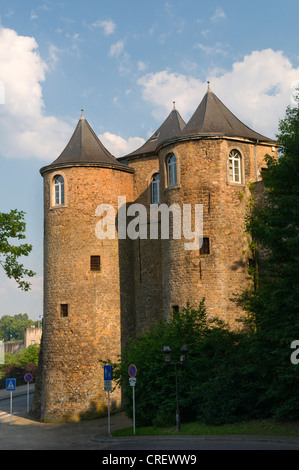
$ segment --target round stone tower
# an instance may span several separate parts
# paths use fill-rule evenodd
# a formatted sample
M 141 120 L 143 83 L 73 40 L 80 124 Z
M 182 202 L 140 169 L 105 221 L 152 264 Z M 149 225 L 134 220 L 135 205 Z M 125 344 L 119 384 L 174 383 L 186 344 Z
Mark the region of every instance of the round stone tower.
M 133 290 L 126 272 L 130 269 L 130 252 L 121 246 L 115 229 L 115 238 L 99 239 L 96 235 L 96 228 L 104 214 L 96 212 L 100 204 L 107 204 L 114 209 L 117 219 L 118 195 L 126 196 L 128 202 L 133 201 L 133 170 L 116 160 L 102 144 L 82 114 L 79 122 L 67 146 L 57 160 L 40 170 L 44 181 L 44 320 L 39 372 L 33 406 L 33 411 L 39 414 L 43 421 L 73 420 L 92 413 L 104 411 L 107 401 L 103 380 L 103 365 L 100 360 L 116 360 L 120 354 L 124 339 L 122 331 L 129 333 L 134 330 L 134 310 L 130 294 Z M 120 405 L 120 390 L 111 394 L 112 404 Z
M 266 154 L 276 155 L 278 144 L 249 128 L 233 115 L 209 88 L 202 101 L 188 123 L 178 135 L 161 143 L 157 149 L 159 157 L 161 202 L 170 206 L 174 204 L 179 205 L 181 214 L 181 233 L 183 233 L 183 205 L 191 205 L 192 219 L 191 232 L 195 228 L 194 209 L 196 204 L 203 206 L 203 243 L 200 249 L 187 249 L 186 242 L 191 241 L 182 236 L 181 240 L 171 238 L 163 243 L 163 266 L 164 311 L 167 316 L 172 309 L 180 309 L 188 303 L 195 308 L 204 297 L 209 315 L 218 317 L 234 327 L 236 318 L 240 317 L 243 313 L 231 299 L 249 285 L 248 266 L 249 259 L 248 240 L 245 233 L 245 218 L 248 200 L 250 196 L 249 183 L 254 182 L 261 178 L 260 174 Z

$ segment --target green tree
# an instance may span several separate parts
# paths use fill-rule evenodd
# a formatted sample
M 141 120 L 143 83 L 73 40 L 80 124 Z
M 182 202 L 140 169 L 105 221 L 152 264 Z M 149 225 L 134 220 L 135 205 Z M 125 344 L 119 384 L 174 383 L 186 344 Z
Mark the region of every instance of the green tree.
M 23 264 L 19 263 L 19 258 L 23 256 L 28 256 L 32 249 L 31 245 L 24 243 L 16 245 L 11 243 L 11 239 L 22 240 L 26 238 L 25 235 L 26 225 L 24 221 L 24 217 L 25 213 L 22 211 L 12 210 L 8 213 L 4 213 L 0 212 L 0 264 L 3 268 L 9 278 L 15 279 L 19 287 L 23 290 L 28 291 L 30 288 L 30 283 L 23 278 L 26 277 L 32 277 L 36 274 L 31 270 L 26 269 Z
M 278 140 L 281 145 L 281 153 L 278 161 L 270 156 L 266 157 L 267 167 L 263 173 L 263 181 L 265 189 L 265 204 L 254 203 L 247 220 L 247 228 L 257 248 L 259 254 L 259 276 L 256 291 L 245 291 L 241 299 L 241 303 L 249 313 L 248 320 L 255 333 L 251 347 L 254 354 L 260 361 L 260 377 L 264 385 L 263 402 L 273 415 L 286 418 L 299 419 L 299 393 L 298 370 L 290 361 L 290 347 L 292 340 L 299 340 L 299 179 L 299 107 L 287 107 L 285 119 L 280 120 Z
M 40 346 L 36 344 L 35 345 L 31 345 L 15 354 L 5 354 L 5 364 L 0 365 L 0 378 L 4 378 L 17 377 L 17 384 L 24 384 L 24 377 L 25 373 L 29 372 L 33 373 L 35 379 L 37 372 L 38 366 L 38 362 Z M 4 382 L 1 383 L 4 385 Z
M 24 339 L 24 333 L 25 329 L 36 325 L 36 323 L 28 318 L 28 314 L 18 314 L 13 316 L 5 315 L 0 319 L 0 334 L 5 342 L 10 340 L 21 341 Z
M 31 365 L 38 365 L 38 361 L 40 348 L 40 345 L 36 344 L 35 345 L 31 345 L 15 354 L 6 354 L 5 361 L 5 365 L 10 365 L 12 364 L 21 367 L 26 368 L 26 366 Z
M 241 341 L 242 335 L 231 331 L 221 322 L 208 318 L 203 300 L 198 309 L 194 309 L 189 306 L 174 314 L 169 321 L 163 320 L 153 325 L 135 340 L 131 341 L 123 353 L 118 363 L 113 364 L 113 372 L 114 378 L 118 384 L 123 386 L 126 411 L 132 417 L 132 391 L 128 379 L 128 367 L 132 362 L 138 368 L 136 390 L 136 425 L 174 425 L 176 418 L 176 402 L 175 369 L 173 365 L 167 365 L 161 352 L 162 346 L 170 346 L 172 350 L 171 355 L 171 361 L 180 362 L 180 348 L 187 343 L 189 350 L 184 365 L 178 367 L 178 380 L 179 402 L 182 422 L 197 419 L 218 424 L 228 421 L 235 421 L 247 417 L 248 411 L 243 409 L 253 404 L 248 401 L 249 394 L 243 394 L 240 384 L 243 379 L 241 372 L 245 359 L 241 352 Z M 233 369 L 233 363 L 237 371 L 232 385 L 233 371 L 227 383 L 227 395 L 223 395 L 223 382 L 216 377 L 225 377 L 224 370 Z M 230 393 L 230 405 L 225 404 Z M 216 401 L 209 399 L 212 393 Z M 242 409 L 240 402 L 246 403 Z M 243 389 L 247 390 L 244 384 Z

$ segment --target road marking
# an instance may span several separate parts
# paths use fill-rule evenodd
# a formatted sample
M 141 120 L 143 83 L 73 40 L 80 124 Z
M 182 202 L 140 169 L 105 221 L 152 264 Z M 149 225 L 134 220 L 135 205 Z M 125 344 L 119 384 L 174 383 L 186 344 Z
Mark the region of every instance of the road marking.
M 0 413 L 0 421 L 8 417 L 10 417 L 10 413 L 8 413 L 3 411 L 1 412 Z M 11 415 L 15 415 L 20 414 L 20 412 L 15 412 Z

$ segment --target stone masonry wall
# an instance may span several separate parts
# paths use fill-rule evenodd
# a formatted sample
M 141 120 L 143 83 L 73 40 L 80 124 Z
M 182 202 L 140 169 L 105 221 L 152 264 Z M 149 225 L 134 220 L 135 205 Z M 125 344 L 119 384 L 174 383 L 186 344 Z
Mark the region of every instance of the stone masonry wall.
M 218 317 L 234 327 L 236 319 L 242 316 L 242 311 L 231 299 L 239 292 L 244 290 L 251 282 L 247 274 L 248 262 L 247 256 L 248 240 L 244 230 L 244 223 L 249 192 L 248 185 L 254 178 L 254 146 L 251 142 L 216 139 L 202 139 L 185 142 L 162 148 L 160 152 L 160 165 L 162 201 L 170 205 L 174 203 L 182 204 L 203 204 L 203 237 L 209 238 L 210 254 L 200 256 L 199 251 L 186 251 L 183 244 L 185 240 L 172 240 L 164 243 L 163 258 L 164 315 L 168 316 L 173 306 L 185 307 L 188 301 L 195 308 L 204 297 L 209 315 Z M 242 157 L 242 184 L 228 182 L 228 156 L 231 149 L 240 150 Z M 167 188 L 166 179 L 166 158 L 169 153 L 174 153 L 177 159 L 178 185 L 172 188 Z M 265 153 L 270 150 L 260 146 L 258 150 L 258 166 L 261 167 Z
M 153 174 L 159 171 L 159 160 L 157 155 L 153 155 L 130 160 L 129 165 L 134 171 L 134 203 L 141 204 L 147 209 L 147 239 L 137 239 L 133 241 L 134 265 L 135 301 L 136 317 L 136 334 L 146 329 L 152 323 L 163 317 L 163 304 L 162 263 L 161 240 L 150 239 L 150 231 L 149 222 L 151 198 L 151 182 Z M 130 217 L 128 222 L 135 217 Z
M 95 235 L 95 227 L 101 218 L 95 216 L 96 207 L 102 203 L 112 204 L 117 215 L 117 195 L 126 195 L 129 202 L 133 199 L 132 173 L 111 168 L 77 166 L 44 173 L 44 234 L 44 325 L 41 361 L 43 365 L 41 378 L 37 387 L 40 392 L 33 407 L 45 421 L 73 420 L 94 412 L 99 413 L 105 410 L 107 399 L 103 384 L 103 365 L 98 361 L 107 359 L 116 360 L 121 351 L 124 332 L 135 331 L 135 314 L 130 297 L 130 288 L 126 286 L 128 295 L 121 296 L 122 273 L 130 268 L 130 260 L 125 256 L 120 257 L 118 238 L 111 240 L 98 240 Z M 51 194 L 54 175 L 61 174 L 65 181 L 66 205 L 57 207 L 51 205 Z M 101 268 L 99 272 L 90 271 L 90 255 L 101 256 Z M 111 395 L 112 406 L 119 406 L 121 401 L 120 390 Z M 68 304 L 68 317 L 61 317 L 61 304 Z

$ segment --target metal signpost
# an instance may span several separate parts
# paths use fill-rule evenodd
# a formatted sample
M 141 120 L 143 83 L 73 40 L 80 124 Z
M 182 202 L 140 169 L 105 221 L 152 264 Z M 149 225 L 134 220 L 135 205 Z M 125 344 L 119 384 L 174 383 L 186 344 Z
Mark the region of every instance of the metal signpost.
M 110 393 L 112 389 L 112 366 L 110 365 L 104 365 L 104 391 L 107 391 L 108 393 L 108 436 L 110 437 L 111 434 L 110 429 Z
M 129 375 L 129 381 L 131 388 L 132 386 L 133 394 L 133 432 L 135 435 L 135 387 L 137 379 L 136 378 L 137 373 L 137 369 L 135 365 L 133 364 L 132 363 L 129 367 L 128 371 Z
M 10 391 L 10 425 L 12 425 L 12 392 L 16 390 L 16 379 L 6 379 L 6 391 Z
M 33 379 L 33 375 L 30 373 L 26 373 L 24 377 L 25 382 L 27 382 L 27 413 L 29 413 L 29 385 L 30 383 Z

